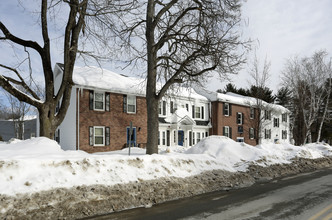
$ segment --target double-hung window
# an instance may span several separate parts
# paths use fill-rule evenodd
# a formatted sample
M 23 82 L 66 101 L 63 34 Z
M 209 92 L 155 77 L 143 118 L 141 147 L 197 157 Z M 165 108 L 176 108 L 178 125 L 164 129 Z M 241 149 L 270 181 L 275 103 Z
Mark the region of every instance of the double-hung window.
M 255 129 L 253 128 L 249 128 L 249 138 L 251 139 L 255 139 Z
M 89 95 L 89 108 L 90 110 L 103 111 L 110 111 L 110 93 L 106 92 L 101 92 L 90 90 Z
M 265 139 L 271 139 L 271 129 L 265 129 Z
M 229 116 L 230 114 L 230 107 L 229 103 L 224 103 L 223 113 L 225 116 Z
M 105 144 L 105 140 L 104 133 L 105 135 L 104 129 L 106 128 L 102 127 L 96 126 L 94 128 L 94 146 L 104 146 Z
M 237 123 L 238 125 L 242 125 L 243 123 L 243 114 L 240 112 L 238 112 L 237 115 Z
M 89 129 L 89 144 L 92 146 L 106 146 L 110 145 L 110 127 L 98 126 L 90 126 Z
M 287 113 L 283 113 L 285 114 L 282 114 L 282 122 L 287 122 Z
M 265 110 L 264 112 L 264 116 L 265 120 L 271 120 L 271 111 Z
M 166 101 L 163 101 L 163 100 L 159 102 L 159 115 L 162 116 L 166 116 Z
M 104 93 L 100 92 L 94 92 L 94 110 L 104 110 L 104 101 L 105 103 Z
M 274 127 L 279 127 L 279 118 L 274 118 Z
M 127 98 L 127 113 L 136 113 L 136 96 L 134 96 L 128 95 Z
M 231 139 L 231 128 L 229 126 L 225 126 L 224 128 L 223 126 L 223 136 L 230 137 Z
M 197 139 L 197 143 L 200 142 L 201 138 L 201 136 L 200 132 L 197 132 L 196 135 Z
M 201 118 L 201 108 L 199 107 L 195 107 L 195 118 Z
M 250 119 L 254 119 L 255 117 L 255 109 L 251 107 L 250 110 Z

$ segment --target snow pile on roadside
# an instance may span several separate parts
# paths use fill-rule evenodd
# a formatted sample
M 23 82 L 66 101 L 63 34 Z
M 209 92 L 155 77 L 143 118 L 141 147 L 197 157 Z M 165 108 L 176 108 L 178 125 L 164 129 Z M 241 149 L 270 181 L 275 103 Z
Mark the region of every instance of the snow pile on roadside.
M 301 147 L 290 145 L 275 144 L 263 145 L 255 147 L 241 143 L 237 143 L 227 137 L 210 136 L 189 149 L 180 146 L 160 149 L 160 155 L 145 155 L 145 149 L 131 148 L 131 155 L 128 157 L 128 149 L 112 152 L 89 154 L 82 151 L 63 151 L 56 142 L 45 138 L 36 138 L 24 141 L 15 140 L 10 143 L 0 143 L 0 194 L 7 195 L 13 195 L 17 193 L 27 193 L 61 187 L 69 188 L 74 186 L 95 184 L 112 185 L 138 181 L 157 179 L 163 177 L 186 177 L 196 175 L 205 171 L 219 169 L 233 172 L 246 170 L 249 164 L 253 163 L 265 166 L 277 163 L 289 163 L 291 159 L 296 157 L 315 158 L 332 155 L 332 149 L 330 145 L 312 144 Z

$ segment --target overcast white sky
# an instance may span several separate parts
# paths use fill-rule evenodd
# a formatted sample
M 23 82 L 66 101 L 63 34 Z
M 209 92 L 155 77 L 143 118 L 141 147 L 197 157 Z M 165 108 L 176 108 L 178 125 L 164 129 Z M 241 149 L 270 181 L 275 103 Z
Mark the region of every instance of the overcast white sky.
M 243 32 L 244 36 L 249 37 L 255 41 L 255 46 L 258 57 L 263 64 L 265 56 L 271 61 L 271 78 L 268 84 L 275 92 L 279 88 L 280 80 L 280 74 L 286 59 L 297 55 L 301 57 L 310 55 L 319 50 L 324 49 L 332 56 L 332 0 L 247 0 L 243 5 L 243 17 L 248 23 Z M 0 20 L 15 34 L 25 39 L 41 39 L 41 34 L 36 21 L 30 21 L 30 13 L 24 12 L 15 0 L 1 0 L 0 5 Z M 232 82 L 238 87 L 248 87 L 248 66 L 244 66 L 244 68 L 238 75 L 232 76 Z M 61 50 L 57 50 L 55 43 L 62 33 L 53 32 L 53 65 L 56 62 L 61 62 Z M 11 59 L 16 59 L 9 52 L 8 47 L 4 47 L 0 43 L 0 62 L 9 64 Z M 219 80 L 213 79 L 207 86 L 211 90 L 223 89 L 228 82 L 220 82 Z M 36 58 L 33 62 L 33 67 L 37 72 L 41 70 L 40 60 Z M 29 0 L 32 9 L 38 1 Z M 248 61 L 252 60 L 252 52 L 248 57 Z M 117 69 L 110 69 L 116 72 L 123 72 Z
M 263 64 L 265 56 L 271 61 L 271 78 L 268 84 L 275 92 L 280 86 L 280 75 L 284 65 L 285 60 L 296 55 L 300 57 L 307 56 L 311 56 L 315 51 L 322 50 L 326 50 L 332 58 L 332 0 L 247 0 L 243 5 L 242 12 L 243 18 L 248 20 L 249 25 L 244 28 L 244 34 L 254 40 L 256 40 L 256 48 L 258 57 Z M 237 87 L 248 87 L 248 67 L 246 66 L 238 76 L 234 76 L 232 80 Z M 224 88 L 227 83 L 221 83 L 214 80 L 209 85 L 210 89 Z M 248 58 L 252 60 L 254 54 L 250 54 Z

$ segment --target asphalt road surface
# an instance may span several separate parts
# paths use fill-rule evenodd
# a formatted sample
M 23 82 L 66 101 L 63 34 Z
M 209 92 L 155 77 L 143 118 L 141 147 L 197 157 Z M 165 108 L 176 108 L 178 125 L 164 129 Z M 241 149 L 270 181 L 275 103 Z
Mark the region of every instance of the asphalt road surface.
M 332 169 L 327 169 L 277 180 L 267 183 L 260 183 L 248 188 L 226 191 L 215 192 L 184 199 L 164 203 L 148 208 L 138 208 L 89 219 L 121 219 L 135 220 L 139 219 L 150 220 L 182 219 L 189 220 L 205 219 L 214 220 L 224 220 L 246 219 L 250 220 L 263 219 L 296 219 L 325 220 L 332 219 Z

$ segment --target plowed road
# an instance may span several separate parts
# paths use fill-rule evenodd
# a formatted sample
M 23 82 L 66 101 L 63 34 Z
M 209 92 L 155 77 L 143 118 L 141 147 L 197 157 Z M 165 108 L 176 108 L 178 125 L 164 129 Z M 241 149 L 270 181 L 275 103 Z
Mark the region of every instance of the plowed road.
M 248 188 L 228 191 L 215 192 L 180 200 L 157 205 L 150 208 L 141 208 L 129 210 L 98 217 L 93 219 L 131 219 L 158 220 L 175 219 L 198 220 L 196 219 L 223 220 L 248 219 L 252 220 L 257 219 L 296 219 L 300 220 L 304 219 L 317 220 L 323 219 L 325 220 L 332 219 L 332 168 L 323 170 L 307 174 L 303 174 L 292 177 L 285 178 L 266 183 L 260 183 Z

